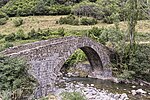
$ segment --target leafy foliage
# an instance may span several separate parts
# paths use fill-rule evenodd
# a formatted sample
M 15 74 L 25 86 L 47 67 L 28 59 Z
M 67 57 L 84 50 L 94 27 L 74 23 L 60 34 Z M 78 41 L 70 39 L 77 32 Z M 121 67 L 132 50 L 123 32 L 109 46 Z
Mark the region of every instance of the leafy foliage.
M 65 63 L 65 65 L 70 66 L 71 66 L 78 63 L 78 62 L 82 62 L 86 60 L 87 58 L 85 54 L 82 50 L 79 49 L 75 51 L 76 52 L 72 54 Z
M 65 92 L 60 95 L 64 96 L 62 98 L 62 100 L 86 100 L 86 99 L 81 93 L 77 92 Z
M 15 41 L 16 40 L 16 36 L 15 33 L 12 33 L 5 36 L 5 41 L 12 42 L 10 41 Z
M 81 18 L 81 25 L 93 25 L 97 24 L 97 20 L 93 18 Z
M 0 50 L 1 51 L 5 50 L 6 48 L 13 47 L 13 44 L 8 42 L 1 44 L 0 47 L 1 47 Z
M 79 20 L 77 19 L 78 18 L 73 15 L 70 15 L 66 17 L 62 17 L 59 19 L 59 23 L 62 24 L 76 25 L 80 24 L 79 23 Z
M 3 25 L 7 23 L 8 17 L 4 12 L 0 11 L 0 25 Z
M 21 26 L 23 23 L 23 19 L 21 18 L 15 18 L 17 19 L 13 20 L 13 23 L 15 27 Z
M 28 96 L 31 95 L 33 91 L 36 84 L 35 84 L 36 82 L 34 78 L 29 75 L 27 71 L 28 71 L 28 69 L 27 65 L 23 59 L 19 58 L 12 58 L 1 56 L 0 59 L 0 78 L 1 76 L 0 85 L 0 90 L 7 91 L 8 89 L 11 93 L 11 98 L 12 100 L 25 99 L 27 95 Z

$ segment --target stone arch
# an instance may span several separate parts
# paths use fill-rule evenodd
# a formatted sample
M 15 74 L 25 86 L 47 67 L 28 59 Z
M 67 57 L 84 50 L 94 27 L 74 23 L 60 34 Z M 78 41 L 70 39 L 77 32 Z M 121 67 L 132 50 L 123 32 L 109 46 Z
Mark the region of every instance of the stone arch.
M 19 56 L 26 58 L 28 63 L 32 66 L 31 67 L 29 71 L 31 75 L 33 75 L 38 81 L 40 85 L 38 91 L 36 95 L 38 97 L 47 95 L 51 90 L 52 89 L 51 87 L 47 88 L 48 85 L 50 85 L 55 82 L 57 75 L 60 71 L 61 68 L 65 62 L 75 51 L 76 50 L 80 48 L 87 56 L 90 62 L 91 66 L 93 66 L 93 69 L 101 68 L 95 73 L 95 77 L 100 74 L 105 74 L 103 73 L 105 69 L 109 68 L 110 61 L 107 47 L 94 41 L 89 38 L 85 37 L 63 37 L 65 38 L 60 38 L 56 39 L 41 41 L 33 43 L 31 43 L 15 47 L 8 49 L 2 52 L 4 54 L 8 56 L 14 57 Z
M 82 47 L 76 49 L 81 49 L 85 54 L 90 64 L 92 71 L 96 70 L 103 71 L 103 67 L 100 56 L 98 54 L 93 48 L 86 46 Z M 66 61 L 76 50 L 72 50 L 75 51 L 71 54 L 70 52 L 70 55 L 67 56 L 66 59 L 62 59 L 58 66 L 60 66 L 58 71 L 59 73 L 61 69 Z
M 84 46 L 86 47 L 81 47 L 80 49 L 85 53 L 88 59 L 88 61 L 89 61 L 92 68 L 92 70 L 97 69 L 103 70 L 103 67 L 101 59 L 97 52 L 92 48 L 90 47 Z

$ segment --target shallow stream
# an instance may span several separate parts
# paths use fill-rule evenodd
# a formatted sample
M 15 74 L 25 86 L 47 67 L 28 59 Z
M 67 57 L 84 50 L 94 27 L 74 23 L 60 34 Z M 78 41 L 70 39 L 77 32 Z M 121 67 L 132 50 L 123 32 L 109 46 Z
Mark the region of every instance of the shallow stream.
M 66 82 L 68 84 L 76 84 L 80 83 L 87 87 L 87 86 L 91 86 L 92 83 L 92 87 L 97 88 L 95 89 L 105 90 L 109 93 L 118 94 L 123 94 L 123 93 L 127 94 L 127 95 L 129 99 L 130 100 L 150 100 L 150 86 L 145 86 L 137 85 L 129 84 L 119 83 L 115 83 L 111 81 L 105 80 L 96 79 L 92 78 L 84 78 L 73 77 L 69 78 L 65 78 L 65 81 L 63 81 L 59 83 L 56 84 L 57 90 L 60 89 L 64 89 L 66 88 L 66 84 L 65 86 Z M 134 95 L 133 95 L 131 91 L 134 90 L 139 90 L 137 89 L 141 89 L 145 91 L 147 93 L 141 94 L 141 93 Z

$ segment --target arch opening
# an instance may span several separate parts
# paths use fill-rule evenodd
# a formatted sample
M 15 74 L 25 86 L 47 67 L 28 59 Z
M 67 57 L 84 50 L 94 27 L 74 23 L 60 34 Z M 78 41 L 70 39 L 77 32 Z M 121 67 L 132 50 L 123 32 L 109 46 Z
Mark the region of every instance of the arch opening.
M 72 67 L 72 69 L 71 70 L 78 71 L 78 70 L 81 70 L 82 72 L 86 72 L 88 70 L 88 74 L 94 72 L 96 69 L 97 71 L 103 71 L 103 66 L 101 60 L 97 52 L 94 49 L 91 48 L 92 47 L 85 46 L 78 49 L 67 59 L 63 65 L 60 70 L 61 73 L 65 73 L 63 75 L 65 75 L 67 73 L 67 70 L 69 70 Z M 75 56 L 77 55 L 78 56 L 79 55 L 79 57 L 81 57 L 81 60 L 77 60 L 77 59 L 80 59 L 80 58 L 77 57 L 76 59 Z M 77 61 L 74 62 L 74 61 L 71 61 L 71 60 L 77 60 Z M 81 68 L 81 67 L 84 67 L 84 68 Z M 78 50 L 79 52 L 77 52 Z M 82 57 L 84 58 L 82 59 Z M 72 62 L 74 63 L 72 64 Z M 70 62 L 71 62 L 71 65 Z M 78 54 L 78 53 L 80 53 Z M 78 68 L 80 68 L 78 69 Z M 80 55 L 81 54 L 81 55 Z M 83 55 L 84 54 L 84 55 Z M 75 55 L 75 56 L 74 55 Z M 82 57 L 81 57 L 82 56 Z M 84 57 L 83 56 L 84 56 Z M 69 62 L 69 63 L 68 63 Z M 86 70 L 86 71 L 85 70 Z

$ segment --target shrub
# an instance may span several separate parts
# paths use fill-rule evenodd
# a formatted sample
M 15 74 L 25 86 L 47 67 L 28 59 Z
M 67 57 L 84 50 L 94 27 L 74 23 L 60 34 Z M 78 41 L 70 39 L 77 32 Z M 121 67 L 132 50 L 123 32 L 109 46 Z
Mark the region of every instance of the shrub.
M 5 36 L 5 41 L 9 41 L 9 42 L 17 40 L 16 39 L 16 34 L 14 33 L 12 33 Z
M 81 93 L 77 92 L 64 92 L 60 95 L 64 96 L 62 98 L 62 100 L 86 100 L 85 95 L 84 97 Z
M 0 76 L 1 76 L 0 85 L 0 90 L 5 91 L 10 90 L 11 94 L 11 100 L 27 100 L 28 97 L 32 94 L 34 89 L 36 85 L 36 82 L 34 78 L 28 74 L 28 68 L 26 63 L 23 59 L 19 58 L 13 58 L 1 56 L 0 59 L 0 73 L 1 71 Z
M 16 32 L 15 36 L 16 34 L 16 39 L 24 40 L 28 38 L 27 37 L 23 30 L 21 29 L 20 29 Z
M 6 5 L 2 7 L 2 11 L 3 11 L 9 16 L 17 16 L 15 15 L 19 16 L 17 15 L 21 16 L 34 15 L 35 9 L 39 3 L 38 4 L 39 0 L 10 0 Z
M 15 27 L 21 26 L 23 23 L 23 19 L 21 18 L 17 18 L 13 20 L 13 23 Z
M 28 34 L 28 38 L 31 39 L 32 38 L 37 39 L 39 35 L 39 34 L 36 33 L 35 29 L 32 29 Z
M 97 20 L 93 18 L 81 18 L 81 24 L 84 25 L 93 25 L 97 24 Z
M 0 51 L 2 51 L 6 49 L 6 48 L 13 47 L 13 44 L 8 42 L 5 43 L 0 45 Z
M 0 11 L 0 18 L 4 18 L 8 19 L 7 13 L 6 15 L 4 12 Z
M 69 57 L 65 63 L 65 65 L 70 66 L 71 66 L 78 63 L 78 62 L 82 62 L 86 60 L 87 58 L 84 52 L 80 49 L 77 50 Z
M 47 7 L 47 10 L 48 14 L 53 15 L 67 15 L 71 13 L 71 7 L 70 6 L 58 5 L 53 5 L 49 7 Z
M 0 34 L 0 39 L 4 38 L 5 35 Z
M 4 48 L 14 47 L 13 46 L 13 44 L 12 43 L 6 42 L 4 46 Z
M 3 25 L 7 23 L 7 19 L 5 18 L 0 18 L 0 25 Z
M 64 28 L 62 27 L 63 28 L 58 28 L 58 34 L 56 35 L 64 36 L 65 34 Z
M 66 17 L 61 17 L 59 20 L 60 25 L 61 24 L 64 24 L 77 25 L 79 24 L 79 20 L 73 15 L 70 15 Z
M 7 23 L 8 17 L 6 14 L 1 11 L 0 12 L 0 25 L 3 25 Z

